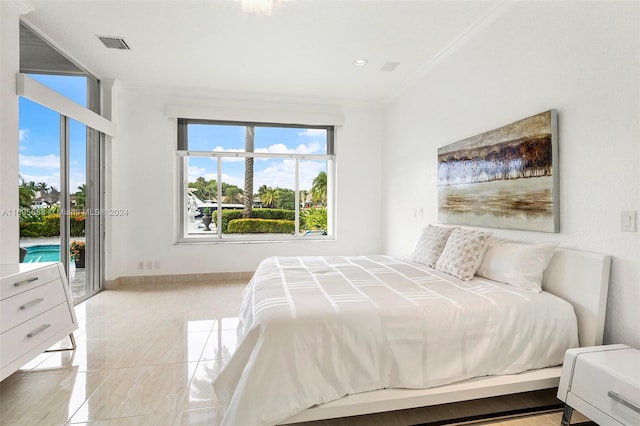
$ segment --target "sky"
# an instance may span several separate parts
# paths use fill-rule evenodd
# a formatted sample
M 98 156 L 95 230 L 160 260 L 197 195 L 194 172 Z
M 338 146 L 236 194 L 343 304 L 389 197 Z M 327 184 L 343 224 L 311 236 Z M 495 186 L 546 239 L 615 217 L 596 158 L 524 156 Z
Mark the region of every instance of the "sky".
M 285 153 L 315 155 L 326 155 L 327 151 L 326 131 L 321 129 L 284 128 L 277 127 L 257 127 L 255 131 L 254 144 L 254 151 L 261 153 Z M 243 152 L 245 144 L 245 128 L 241 126 L 213 125 L 202 125 L 190 124 L 188 128 L 189 151 Z M 295 159 L 271 159 L 256 158 L 254 162 L 254 193 L 261 186 L 295 189 Z M 188 179 L 191 183 L 201 176 L 208 180 L 217 179 L 217 159 L 213 157 L 190 157 L 188 165 Z M 222 166 L 222 181 L 243 188 L 244 184 L 244 158 L 224 158 Z M 326 160 L 309 160 L 300 160 L 300 190 L 310 190 L 314 178 L 322 171 L 326 171 Z
M 20 98 L 19 134 L 20 138 L 20 174 L 24 181 L 43 182 L 60 190 L 60 118 L 59 114 L 27 99 Z M 326 131 L 322 129 L 313 129 L 270 127 L 258 127 L 255 131 L 255 151 L 263 153 L 289 153 L 313 155 L 327 155 Z M 245 128 L 241 126 L 189 124 L 189 151 L 212 151 L 223 152 L 244 151 L 245 137 Z M 254 163 L 254 192 L 263 186 L 295 189 L 295 159 L 256 159 Z M 86 182 L 86 126 L 72 120 L 70 128 L 70 192 L 75 193 L 78 187 Z M 86 106 L 86 77 L 37 75 L 31 74 L 32 78 L 64 95 L 82 106 Z M 191 183 L 201 176 L 208 180 L 217 179 L 217 160 L 213 157 L 190 157 L 188 165 L 188 179 Z M 222 181 L 244 188 L 244 158 L 224 158 L 222 169 Z M 300 160 L 300 190 L 309 190 L 313 180 L 320 171 L 326 171 L 327 160 Z
M 60 190 L 60 115 L 51 110 L 25 98 L 20 98 L 19 115 L 19 160 L 20 174 L 25 182 L 32 181 L 36 183 L 44 182 Z M 78 187 L 86 182 L 86 126 L 78 122 L 72 120 L 70 126 L 70 193 L 75 193 Z M 86 77 L 54 76 L 30 74 L 32 78 L 64 95 L 82 106 L 86 106 Z

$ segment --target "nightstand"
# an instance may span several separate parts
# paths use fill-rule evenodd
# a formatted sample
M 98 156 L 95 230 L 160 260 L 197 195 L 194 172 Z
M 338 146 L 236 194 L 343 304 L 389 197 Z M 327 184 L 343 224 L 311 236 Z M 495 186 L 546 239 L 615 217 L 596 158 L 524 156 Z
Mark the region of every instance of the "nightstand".
M 65 272 L 62 263 L 36 263 L 4 264 L 0 265 L 0 380 L 4 379 L 41 353 L 68 335 L 71 339 L 72 346 L 69 350 L 75 349 L 75 341 L 72 333 L 78 326 Z
M 635 426 L 640 425 L 640 351 L 624 345 L 607 345 L 572 349 L 566 352 L 557 397 L 565 403 L 565 408 L 562 420 L 562 426 L 569 425 L 573 409 L 577 410 L 597 423 L 602 426 L 615 425 Z

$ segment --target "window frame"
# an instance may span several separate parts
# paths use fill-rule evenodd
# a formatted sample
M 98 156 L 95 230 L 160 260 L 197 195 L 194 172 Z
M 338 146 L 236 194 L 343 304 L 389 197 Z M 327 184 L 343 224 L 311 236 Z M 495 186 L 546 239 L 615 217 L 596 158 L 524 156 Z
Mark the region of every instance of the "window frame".
M 259 243 L 305 241 L 335 241 L 335 219 L 336 165 L 335 142 L 336 125 L 315 125 L 205 119 L 177 118 L 176 168 L 178 185 L 176 240 L 177 244 L 222 243 Z M 188 220 L 186 207 L 188 180 L 188 161 L 190 157 L 205 157 L 217 159 L 216 170 L 217 194 L 222 194 L 222 166 L 223 158 L 254 158 L 277 159 L 295 159 L 295 181 L 294 185 L 295 207 L 295 231 L 293 235 L 285 234 L 271 234 L 264 238 L 258 238 L 253 234 L 242 234 L 231 237 L 227 234 L 223 234 L 220 228 L 211 236 L 193 236 L 188 234 Z M 189 124 L 208 125 L 251 126 L 255 128 L 266 127 L 273 127 L 301 129 L 321 129 L 326 131 L 326 154 L 265 153 L 257 152 L 231 151 L 201 151 L 188 149 L 188 128 Z M 302 238 L 299 232 L 300 204 L 300 190 L 299 186 L 300 170 L 300 162 L 306 160 L 323 160 L 327 162 L 327 235 L 309 235 Z M 217 196 L 217 223 L 222 223 L 222 196 Z

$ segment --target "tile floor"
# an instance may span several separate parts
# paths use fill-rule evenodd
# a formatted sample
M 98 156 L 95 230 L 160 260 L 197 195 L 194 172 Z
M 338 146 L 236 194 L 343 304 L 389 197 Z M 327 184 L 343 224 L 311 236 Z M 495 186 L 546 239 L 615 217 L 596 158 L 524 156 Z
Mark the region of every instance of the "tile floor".
M 0 425 L 86 425 L 216 425 L 222 417 L 211 383 L 235 349 L 237 313 L 246 281 L 221 284 L 185 283 L 178 285 L 149 285 L 132 288 L 104 291 L 75 307 L 80 328 L 74 333 L 78 346 L 76 351 L 44 353 L 0 383 Z M 560 413 L 553 413 L 553 420 L 541 416 L 542 423 L 528 423 L 536 419 L 516 419 L 508 423 L 477 422 L 496 425 L 559 424 Z M 406 415 L 394 414 L 390 417 L 381 416 L 375 421 L 379 424 L 408 424 Z M 366 418 L 360 423 L 343 419 L 335 424 L 371 424 Z
M 241 291 L 246 282 L 219 285 L 185 284 L 177 288 L 156 285 L 143 288 L 102 292 L 75 307 L 80 327 L 74 334 L 79 348 L 74 352 L 45 353 L 0 383 L 0 425 L 46 425 L 69 424 L 114 425 L 156 425 L 217 424 L 220 415 L 211 384 L 212 380 L 235 349 L 237 320 L 235 316 L 240 304 Z

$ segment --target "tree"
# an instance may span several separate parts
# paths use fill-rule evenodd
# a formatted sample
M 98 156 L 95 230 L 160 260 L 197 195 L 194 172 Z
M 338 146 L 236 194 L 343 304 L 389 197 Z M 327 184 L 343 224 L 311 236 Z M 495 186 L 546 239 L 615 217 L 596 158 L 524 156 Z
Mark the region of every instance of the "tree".
M 295 193 L 293 190 L 285 188 L 277 188 L 278 197 L 277 202 L 277 208 L 287 210 L 295 210 Z
M 81 186 L 78 186 L 78 191 L 74 194 L 76 198 L 75 199 L 75 208 L 78 209 L 85 209 L 86 199 L 86 184 L 82 184 Z
M 49 189 L 49 187 L 47 183 L 45 182 L 41 182 L 34 185 L 35 192 L 36 191 L 40 191 L 42 195 L 43 194 L 46 193 Z
M 250 218 L 252 214 L 253 201 L 252 197 L 253 191 L 254 167 L 254 157 L 246 157 L 245 160 L 244 194 L 248 194 L 244 198 L 244 203 L 243 218 Z M 245 152 L 250 153 L 254 152 L 254 148 L 255 130 L 254 126 L 245 126 Z
M 216 179 L 208 180 L 201 176 L 197 177 L 195 182 L 191 182 L 187 185 L 190 188 L 198 189 L 195 193 L 197 197 L 203 200 L 211 200 L 217 197 L 217 183 Z
M 21 182 L 19 188 L 19 205 L 22 207 L 30 207 L 33 203 L 33 199 L 35 196 L 35 191 L 34 186 L 35 186 L 33 182 L 26 183 L 21 177 L 20 180 Z
M 223 191 L 224 196 L 223 201 L 230 204 L 238 204 L 243 203 L 244 197 L 241 189 L 235 186 L 230 185 L 225 192 Z
M 325 205 L 327 201 L 327 175 L 325 171 L 321 171 L 313 180 L 311 189 L 312 197 L 313 202 L 317 205 Z
M 278 199 L 278 191 L 272 188 L 266 188 L 266 185 L 265 188 L 262 192 L 263 192 L 260 198 L 264 207 L 272 208 L 276 206 Z

